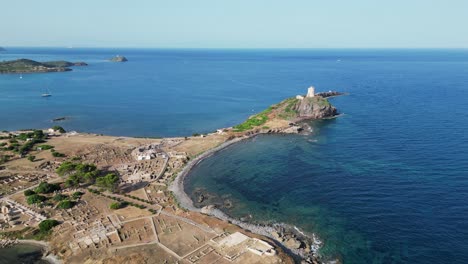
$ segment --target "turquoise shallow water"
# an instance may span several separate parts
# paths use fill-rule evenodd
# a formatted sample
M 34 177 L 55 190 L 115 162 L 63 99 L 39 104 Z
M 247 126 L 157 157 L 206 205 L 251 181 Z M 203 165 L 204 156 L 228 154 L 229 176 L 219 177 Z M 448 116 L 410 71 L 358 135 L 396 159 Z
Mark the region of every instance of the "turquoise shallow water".
M 23 244 L 19 244 L 6 248 L 0 248 L 0 264 L 45 264 L 50 263 L 42 259 L 42 249 L 36 246 Z
M 309 85 L 315 85 L 319 91 L 334 90 L 349 92 L 349 96 L 331 99 L 344 115 L 338 119 L 311 123 L 315 131 L 309 136 L 263 136 L 232 146 L 201 163 L 189 177 L 188 193 L 198 188 L 234 201 L 234 207 L 227 212 L 237 216 L 252 215 L 253 220 L 279 221 L 294 224 L 306 231 L 316 231 L 326 242 L 322 254 L 341 256 L 346 263 L 468 263 L 468 179 L 467 144 L 468 114 L 467 94 L 468 84 L 468 50 L 269 50 L 265 51 L 181 50 L 35 49 L 11 49 L 6 53 L 0 53 L 0 59 L 27 57 L 42 60 L 62 59 L 89 61 L 90 66 L 66 73 L 24 75 L 22 80 L 18 75 L 0 75 L 0 130 L 51 126 L 50 119 L 59 116 L 70 116 L 70 120 L 61 124 L 67 129 L 117 135 L 144 136 L 171 136 L 205 132 L 239 123 L 251 114 L 292 95 L 303 93 Z M 117 54 L 125 55 L 130 61 L 124 64 L 107 63 L 105 59 Z M 54 95 L 48 99 L 39 97 L 43 86 L 49 87 Z

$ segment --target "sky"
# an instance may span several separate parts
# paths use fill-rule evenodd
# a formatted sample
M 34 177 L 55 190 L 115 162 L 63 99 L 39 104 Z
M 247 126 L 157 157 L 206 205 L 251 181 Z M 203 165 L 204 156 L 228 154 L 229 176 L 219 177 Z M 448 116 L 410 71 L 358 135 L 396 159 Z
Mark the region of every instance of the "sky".
M 81 0 L 77 1 L 57 0 L 0 0 L 0 46 L 99 47 L 189 48 L 468 48 L 468 0 L 163 0 Z

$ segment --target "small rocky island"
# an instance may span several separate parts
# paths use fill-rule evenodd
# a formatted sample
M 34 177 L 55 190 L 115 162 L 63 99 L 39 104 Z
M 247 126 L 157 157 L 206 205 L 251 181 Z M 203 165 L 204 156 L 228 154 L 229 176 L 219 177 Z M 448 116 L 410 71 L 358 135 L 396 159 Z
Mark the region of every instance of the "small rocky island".
M 0 47 L 0 52 L 5 51 L 6 51 L 6 49 L 2 47 Z
M 118 55 L 110 59 L 111 62 L 127 62 L 128 60 L 127 58 L 123 56 Z
M 25 59 L 17 59 L 19 60 L 6 61 L 0 62 L 0 74 L 11 73 L 34 73 L 57 72 L 63 72 L 73 70 L 68 67 L 77 66 L 87 66 L 88 64 L 81 62 L 56 61 L 42 62 L 38 62 L 33 60 Z

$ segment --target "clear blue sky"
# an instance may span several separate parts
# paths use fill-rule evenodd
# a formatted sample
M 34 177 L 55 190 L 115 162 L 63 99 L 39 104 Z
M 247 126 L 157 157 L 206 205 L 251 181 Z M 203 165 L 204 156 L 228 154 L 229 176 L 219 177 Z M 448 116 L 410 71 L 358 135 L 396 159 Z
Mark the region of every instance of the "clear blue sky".
M 195 48 L 468 48 L 468 0 L 204 0 L 79 0 L 75 1 L 61 0 L 0 0 L 0 46 L 144 47 Z

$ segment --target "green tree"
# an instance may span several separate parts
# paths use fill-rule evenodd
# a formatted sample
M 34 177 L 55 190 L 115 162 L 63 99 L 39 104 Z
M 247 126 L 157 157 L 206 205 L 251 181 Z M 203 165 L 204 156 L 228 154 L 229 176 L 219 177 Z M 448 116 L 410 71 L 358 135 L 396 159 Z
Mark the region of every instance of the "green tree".
M 28 158 L 29 161 L 34 162 L 36 157 L 37 156 L 31 155 L 29 155 Z
M 29 195 L 37 194 L 32 190 L 28 189 L 24 191 L 24 195 L 27 196 L 31 196 Z
M 65 161 L 58 167 L 56 171 L 60 176 L 64 176 L 68 174 L 73 173 L 76 169 L 77 164 L 74 163 L 69 161 Z
M 60 223 L 57 220 L 49 219 L 45 220 L 43 220 L 39 225 L 39 230 L 44 233 L 49 231 L 54 227 L 58 225 Z
M 80 177 L 78 175 L 74 174 L 73 174 L 68 177 L 68 178 L 65 182 L 65 186 L 68 187 L 75 187 L 79 186 L 80 182 Z
M 61 201 L 57 206 L 58 208 L 63 209 L 69 209 L 73 207 L 74 206 L 74 202 L 71 201 L 66 199 L 66 200 Z
M 40 203 L 46 200 L 47 198 L 44 196 L 43 196 L 36 194 L 31 194 L 33 195 L 27 196 L 27 203 L 31 205 L 31 204 L 35 204 Z
M 46 136 L 43 132 L 42 130 L 34 130 L 33 133 L 33 138 L 35 139 L 39 139 L 41 140 L 46 138 Z
M 37 188 L 35 189 L 36 193 L 47 194 L 47 193 L 51 193 L 55 191 L 60 190 L 60 186 L 56 184 L 50 184 L 46 182 L 41 182 Z
M 112 173 L 110 173 L 102 177 L 98 177 L 96 180 L 96 185 L 107 189 L 111 191 L 114 191 L 116 187 L 118 180 L 119 182 L 119 178 L 116 174 Z

